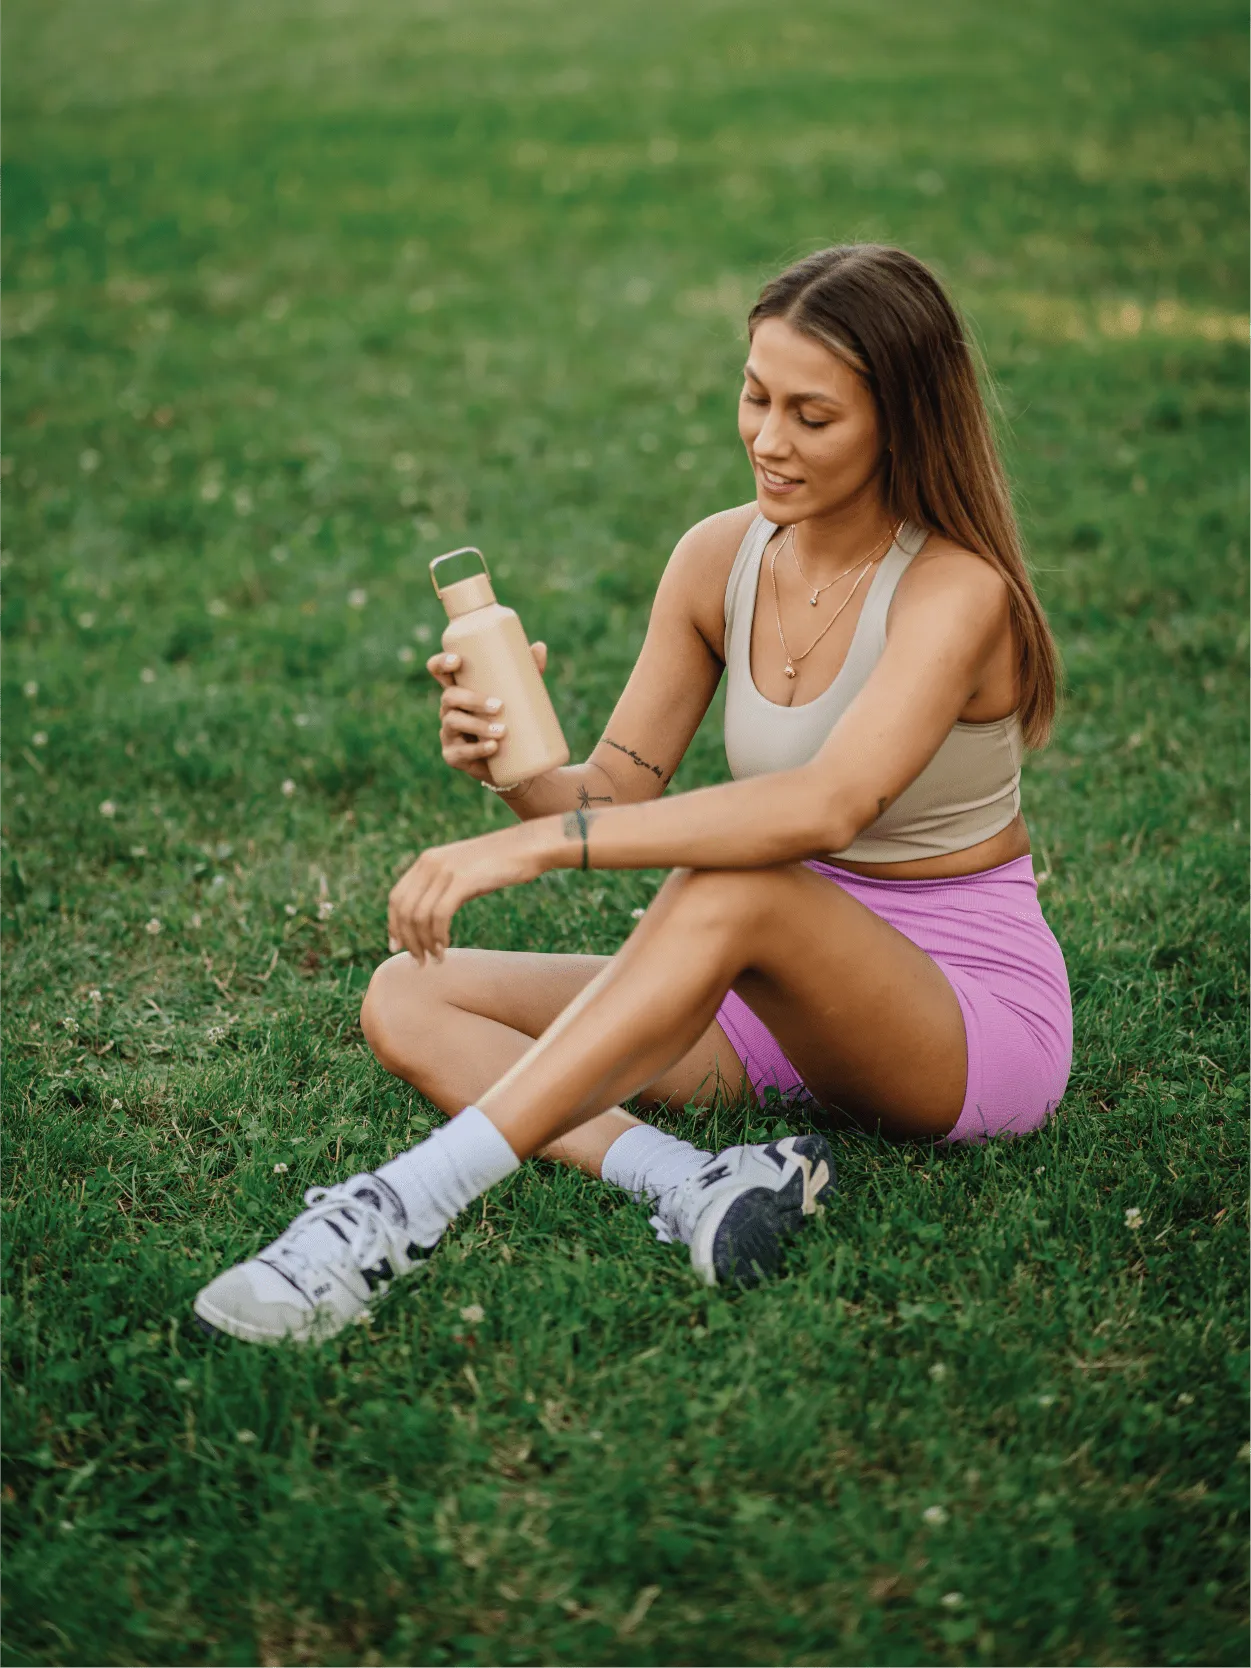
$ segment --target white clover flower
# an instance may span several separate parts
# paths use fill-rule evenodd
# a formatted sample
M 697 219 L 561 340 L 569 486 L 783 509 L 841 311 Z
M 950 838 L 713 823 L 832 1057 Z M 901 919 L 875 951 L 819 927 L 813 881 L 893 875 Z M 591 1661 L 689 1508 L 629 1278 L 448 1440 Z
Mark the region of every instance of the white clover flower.
M 94 1003 L 100 1003 L 103 999 L 101 989 L 94 987 L 88 991 L 88 999 Z
M 415 650 L 411 647 L 406 645 L 400 648 L 397 652 L 397 657 L 400 662 L 404 664 L 411 664 L 416 658 Z
M 1135 1231 L 1141 1228 L 1144 1220 L 1142 1210 L 1137 1207 L 1128 1207 L 1125 1212 L 1124 1221 L 1127 1228 Z
M 155 682 L 157 674 L 154 668 L 150 667 L 143 667 L 140 673 L 140 680 L 145 684 L 151 684 Z
M 637 907 L 631 911 L 631 918 L 637 920 L 641 920 L 646 913 L 645 907 Z
M 932 1526 L 937 1527 L 947 1524 L 949 1514 L 944 1506 L 936 1504 L 926 1508 L 922 1514 L 923 1521 Z
M 296 791 L 296 783 L 292 778 L 286 778 L 281 784 L 281 792 L 284 797 L 290 797 L 294 795 Z
M 115 817 L 117 812 L 117 807 L 113 801 L 106 799 L 100 803 L 98 808 L 99 814 L 107 819 L 111 819 Z
M 333 902 L 328 899 L 323 899 L 318 903 L 317 910 L 318 919 L 324 921 L 330 918 L 334 911 L 335 906 Z
M 284 545 L 280 544 L 274 546 L 270 552 L 271 559 L 276 563 L 281 565 L 287 561 L 290 554 L 289 549 Z
M 391 461 L 393 469 L 399 474 L 411 473 L 416 467 L 416 460 L 412 454 L 403 451 L 395 453 Z
M 72 1016 L 67 1016 L 62 1019 L 61 1023 L 65 1030 L 72 1035 L 77 1033 L 79 1029 L 77 1020 Z
M 89 630 L 96 624 L 96 616 L 94 612 L 89 611 L 79 614 L 77 622 L 81 629 L 85 630 Z
M 481 1305 L 474 1303 L 465 1306 L 460 1309 L 460 1318 L 467 1323 L 472 1324 L 480 1323 L 485 1318 L 485 1311 Z
M 199 912 L 194 912 L 189 919 L 189 926 L 194 929 L 200 928 L 202 924 L 202 918 Z
M 431 628 L 425 623 L 416 625 L 413 629 L 413 636 L 418 642 L 425 643 L 429 641 L 431 637 Z
M 959 1609 L 964 1603 L 964 1595 L 958 1591 L 950 1591 L 942 1596 L 940 1602 L 946 1609 Z
M 39 749 L 47 745 L 48 735 L 46 731 L 35 731 L 32 737 L 32 744 Z
M 122 1107 L 122 1101 L 118 1098 L 114 1097 L 111 1102 L 111 1110 L 120 1110 Z
M 220 1025 L 210 1025 L 206 1031 L 206 1038 L 210 1043 L 217 1042 L 225 1038 L 227 1034 L 227 1027 Z
M 358 587 L 349 592 L 347 599 L 348 606 L 358 610 L 366 606 L 368 599 L 368 594 L 366 590 Z
M 214 502 L 221 497 L 222 489 L 221 482 L 213 478 L 203 482 L 200 488 L 200 495 L 202 500 L 207 503 Z
M 297 906 L 289 903 L 284 906 L 284 913 L 289 917 L 294 917 L 297 913 Z
M 206 605 L 206 610 L 210 616 L 217 618 L 224 617 L 228 612 L 228 605 L 222 598 L 212 598 Z
M 1177 1398 L 1177 1405 L 1180 1407 L 1185 1407 L 1193 1405 L 1196 1399 L 1193 1394 L 1186 1392 L 1180 1392 Z
M 1041 1165 L 1035 1168 L 1034 1173 L 1037 1176 L 1045 1173 L 1045 1165 Z
M 247 1445 L 256 1441 L 256 1433 L 247 1428 L 236 1431 L 236 1439 L 240 1444 Z
M 288 1172 L 288 1165 L 284 1162 L 278 1161 L 273 1166 L 273 1173 L 277 1176 Z
M 101 454 L 93 448 L 86 448 L 79 455 L 79 466 L 83 473 L 92 473 L 98 468 L 101 461 Z
M 145 858 L 148 854 L 148 848 L 142 844 L 134 844 L 129 849 L 129 853 L 132 858 L 139 859 Z
M 163 929 L 161 921 L 157 918 L 153 916 L 146 924 L 144 929 L 147 934 L 154 937 L 160 934 Z
M 311 716 L 305 713 L 296 713 L 294 717 L 293 721 L 296 726 L 301 728 L 306 727 L 311 723 Z
M 941 1382 L 948 1376 L 948 1369 L 945 1363 L 941 1362 L 936 1362 L 929 1368 L 929 1377 L 936 1382 Z
M 39 685 L 37 681 L 33 680 L 28 680 L 23 685 L 23 695 L 29 699 L 34 699 L 39 694 Z
M 1038 1405 L 1045 1409 L 1050 1407 L 1055 1404 L 1058 1399 L 1056 1394 L 1049 1392 L 1045 1392 L 1038 1395 L 1036 1399 Z
M 180 1377 L 174 1381 L 174 1388 L 181 1391 L 189 1390 L 193 1388 L 193 1382 L 190 1378 L 184 1377 Z
M 253 499 L 251 491 L 246 487 L 241 487 L 233 493 L 233 502 L 236 513 L 241 516 L 249 515 L 253 508 Z

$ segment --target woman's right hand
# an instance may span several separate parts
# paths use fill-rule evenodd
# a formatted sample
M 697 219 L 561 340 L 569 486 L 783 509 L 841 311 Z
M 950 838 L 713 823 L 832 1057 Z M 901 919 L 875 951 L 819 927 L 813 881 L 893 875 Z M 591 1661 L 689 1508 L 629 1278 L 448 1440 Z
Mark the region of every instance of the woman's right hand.
M 500 700 L 456 685 L 453 680 L 461 665 L 460 656 L 440 652 L 427 659 L 427 670 L 443 688 L 440 706 L 440 743 L 444 762 L 480 781 L 490 781 L 488 761 L 506 732 L 507 716 Z M 545 643 L 535 642 L 530 648 L 538 670 L 543 673 L 548 662 Z

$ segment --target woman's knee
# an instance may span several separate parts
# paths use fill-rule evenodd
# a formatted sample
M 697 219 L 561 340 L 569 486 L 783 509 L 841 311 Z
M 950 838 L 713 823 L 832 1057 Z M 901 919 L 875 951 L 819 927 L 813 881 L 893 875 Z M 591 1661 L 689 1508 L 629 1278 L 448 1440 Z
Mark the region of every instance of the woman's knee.
M 741 945 L 750 939 L 754 925 L 767 921 L 777 902 L 778 885 L 786 873 L 776 868 L 742 870 L 716 869 L 675 871 L 666 881 L 656 901 L 682 921 L 684 931 L 694 933 L 713 942 L 730 942 Z
M 406 952 L 401 952 L 379 965 L 372 976 L 362 1004 L 360 1023 L 365 1039 L 378 1060 L 387 1070 L 398 1073 L 412 1064 L 412 1055 L 429 1016 L 440 1000 L 441 964 L 431 963 L 421 966 Z

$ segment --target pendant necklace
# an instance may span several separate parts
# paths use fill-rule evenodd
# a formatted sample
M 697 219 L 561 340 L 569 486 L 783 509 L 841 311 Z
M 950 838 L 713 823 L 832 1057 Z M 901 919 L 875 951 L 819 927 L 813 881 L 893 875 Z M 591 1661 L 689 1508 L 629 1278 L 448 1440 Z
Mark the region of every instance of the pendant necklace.
M 775 613 L 779 639 L 786 658 L 784 673 L 789 680 L 797 676 L 796 664 L 806 658 L 827 634 L 850 603 L 870 569 L 875 565 L 872 554 L 865 562 L 846 597 L 807 649 L 793 656 L 786 642 L 782 622 L 776 578 L 776 562 L 781 546 L 773 552 L 770 563 L 770 574 L 775 606 Z M 839 578 L 846 577 L 847 569 Z M 821 589 L 829 589 L 828 585 Z
M 867 559 L 875 557 L 883 545 L 897 536 L 902 527 L 902 522 L 898 527 L 891 529 L 864 555 L 825 584 L 814 588 L 805 575 L 798 556 L 797 540 L 794 536 L 796 524 L 791 524 L 782 543 L 789 539 L 794 564 L 803 584 L 813 593 L 810 599 L 810 606 L 816 607 L 821 593 L 830 588 Z

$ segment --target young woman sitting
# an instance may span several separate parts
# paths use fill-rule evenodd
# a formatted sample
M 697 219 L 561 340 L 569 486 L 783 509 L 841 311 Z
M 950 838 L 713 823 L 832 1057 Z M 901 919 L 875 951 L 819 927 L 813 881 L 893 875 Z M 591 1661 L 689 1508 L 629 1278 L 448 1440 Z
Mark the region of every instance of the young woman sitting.
M 377 1059 L 453 1117 L 427 1140 L 376 1170 L 306 1195 L 309 1206 L 276 1242 L 206 1286 L 194 1308 L 207 1327 L 252 1341 L 329 1336 L 429 1252 L 458 1211 L 534 1154 L 577 1166 L 646 1202 L 660 1238 L 683 1242 L 703 1279 L 749 1281 L 770 1270 L 834 1181 L 829 1145 L 817 1132 L 708 1154 L 623 1111 L 770 1087 L 891 1139 L 957 1142 L 1036 1130 L 1058 1106 L 1071 1068 L 1071 1010 L 1064 958 L 1040 911 L 1018 791 L 1023 749 L 1045 742 L 1056 704 L 1054 647 L 1022 558 L 1014 517 L 961 324 L 934 276 L 906 252 L 868 244 L 830 249 L 802 260 L 766 286 L 752 313 L 738 427 L 756 482 L 756 501 L 713 515 L 682 536 L 662 576 L 639 661 L 591 758 L 519 785 L 505 796 L 518 826 L 427 850 L 391 891 L 391 957 L 374 974 L 361 1019 Z M 612 958 L 449 949 L 452 919 L 462 902 L 564 867 L 672 870 L 633 934 Z M 481 693 L 455 686 L 456 663 L 436 654 L 444 761 L 482 780 L 509 715 Z M 728 784 L 663 796 L 724 673 Z

